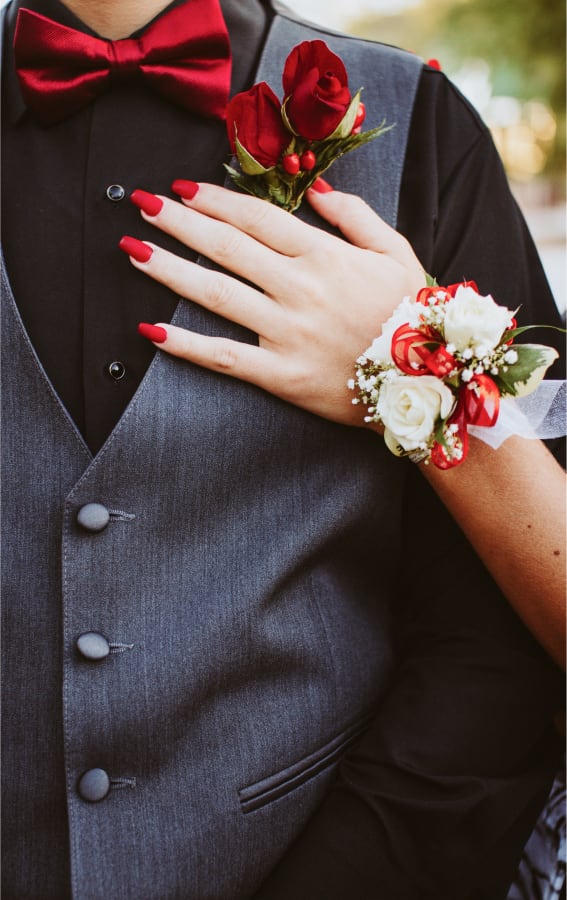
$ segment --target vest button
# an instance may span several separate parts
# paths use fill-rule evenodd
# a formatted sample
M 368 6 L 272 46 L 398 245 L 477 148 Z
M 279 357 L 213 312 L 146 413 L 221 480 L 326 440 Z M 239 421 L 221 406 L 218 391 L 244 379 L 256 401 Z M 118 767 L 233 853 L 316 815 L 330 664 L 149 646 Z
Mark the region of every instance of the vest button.
M 95 768 L 85 772 L 81 777 L 78 784 L 78 792 L 82 799 L 88 802 L 94 803 L 103 800 L 108 794 L 110 790 L 110 778 L 105 770 L 99 768 Z
M 109 642 L 102 634 L 95 632 L 88 632 L 80 635 L 76 642 L 76 647 L 83 658 L 93 661 L 98 661 L 107 657 L 110 652 L 110 646 Z
M 110 514 L 107 508 L 103 504 L 95 502 L 91 502 L 80 508 L 77 514 L 77 522 L 83 529 L 89 532 L 99 532 L 104 530 L 107 526 L 110 520 Z

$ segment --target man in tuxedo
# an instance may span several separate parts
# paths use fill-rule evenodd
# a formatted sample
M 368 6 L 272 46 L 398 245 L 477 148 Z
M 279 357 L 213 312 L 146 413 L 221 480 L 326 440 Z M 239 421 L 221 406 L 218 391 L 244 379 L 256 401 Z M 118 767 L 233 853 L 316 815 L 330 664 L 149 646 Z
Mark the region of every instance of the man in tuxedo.
M 485 127 L 442 74 L 399 51 L 311 29 L 272 3 L 200 0 L 127 2 L 18 0 L 7 7 L 3 38 L 4 440 L 4 842 L 3 895 L 7 898 L 276 898 L 497 898 L 505 896 L 521 850 L 550 786 L 558 755 L 552 725 L 561 690 L 556 671 L 509 608 L 455 525 L 413 469 L 390 457 L 373 435 L 325 422 L 248 386 L 161 356 L 136 333 L 137 322 L 161 320 L 249 340 L 236 326 L 185 303 L 133 270 L 116 246 L 123 233 L 152 238 L 127 198 L 137 186 L 167 195 L 176 177 L 221 183 L 229 149 L 221 114 L 231 46 L 231 94 L 277 72 L 294 43 L 323 36 L 345 60 L 352 80 L 365 84 L 370 115 L 396 123 L 390 143 L 377 142 L 336 167 L 336 186 L 360 193 L 408 237 L 423 265 L 444 284 L 471 277 L 511 309 L 521 305 L 523 321 L 555 322 L 554 306 L 540 264 Z M 200 41 L 203 23 L 214 28 L 198 54 L 214 52 L 215 85 L 164 93 L 131 72 L 100 91 L 83 90 L 80 104 L 59 86 L 72 80 L 47 45 L 87 57 L 112 40 L 116 60 L 142 48 L 141 66 L 159 39 Z M 37 61 L 35 92 L 17 68 L 30 70 L 30 45 Z M 190 93 L 208 102 L 187 105 Z

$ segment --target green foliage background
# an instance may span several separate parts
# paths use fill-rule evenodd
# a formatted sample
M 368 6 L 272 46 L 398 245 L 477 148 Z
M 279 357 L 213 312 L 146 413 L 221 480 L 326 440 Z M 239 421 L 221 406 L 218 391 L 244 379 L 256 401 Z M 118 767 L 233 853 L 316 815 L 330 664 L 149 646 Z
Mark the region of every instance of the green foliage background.
M 349 30 L 356 34 L 399 46 L 412 50 L 425 59 L 438 58 L 449 76 L 457 71 L 465 59 L 482 58 L 490 64 L 494 94 L 512 96 L 522 100 L 541 100 L 551 108 L 557 123 L 556 139 L 548 153 L 545 175 L 564 182 L 566 143 L 565 139 L 566 75 L 565 67 L 566 33 L 566 6 L 564 0 L 451 0 L 422 0 L 421 4 L 392 16 L 367 15 L 352 22 Z

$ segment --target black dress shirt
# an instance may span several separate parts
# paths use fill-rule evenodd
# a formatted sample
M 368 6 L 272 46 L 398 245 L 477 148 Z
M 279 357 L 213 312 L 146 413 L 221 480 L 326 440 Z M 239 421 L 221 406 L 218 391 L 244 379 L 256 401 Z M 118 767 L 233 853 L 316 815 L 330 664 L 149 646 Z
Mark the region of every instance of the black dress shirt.
M 130 400 L 155 352 L 152 345 L 136 333 L 138 321 L 169 321 L 178 300 L 168 290 L 135 270 L 116 245 L 123 233 L 158 242 L 163 246 L 190 256 L 191 252 L 144 222 L 127 198 L 136 187 L 171 196 L 170 184 L 176 178 L 222 183 L 229 152 L 224 123 L 191 114 L 141 87 L 118 86 L 75 115 L 52 127 L 42 128 L 25 109 L 14 72 L 11 45 L 17 9 L 21 4 L 76 29 L 93 33 L 57 0 L 29 0 L 11 5 L 4 54 L 2 189 L 3 242 L 7 269 L 21 315 L 37 353 L 63 402 L 93 451 L 100 448 Z M 425 68 L 419 88 L 410 133 L 400 199 L 399 229 L 408 237 L 423 265 L 443 283 L 474 277 L 481 289 L 512 308 L 521 302 L 528 321 L 554 321 L 555 308 L 523 220 L 509 197 L 507 183 L 486 130 L 442 74 Z M 233 51 L 232 94 L 250 86 L 271 12 L 266 3 L 222 0 Z
M 138 321 L 169 321 L 178 301 L 170 291 L 137 272 L 117 246 L 122 235 L 131 234 L 141 239 L 156 240 L 156 230 L 145 223 L 127 197 L 138 187 L 172 196 L 170 186 L 175 177 L 222 183 L 229 151 L 224 122 L 202 118 L 139 86 L 119 86 L 62 123 L 43 129 L 24 108 L 13 66 L 11 45 L 17 7 L 22 5 L 76 29 L 93 33 L 57 0 L 30 0 L 11 8 L 5 53 L 3 121 L 3 240 L 7 269 L 22 318 L 40 359 L 63 402 L 93 451 L 98 450 L 128 404 L 155 352 L 153 346 L 136 332 Z M 247 3 L 227 2 L 225 17 L 232 45 L 241 49 L 233 60 L 232 93 L 245 89 L 251 83 L 268 18 L 257 0 Z M 164 247 L 191 255 L 172 239 L 160 234 L 159 241 Z M 168 9 L 184 1 L 176 0 Z

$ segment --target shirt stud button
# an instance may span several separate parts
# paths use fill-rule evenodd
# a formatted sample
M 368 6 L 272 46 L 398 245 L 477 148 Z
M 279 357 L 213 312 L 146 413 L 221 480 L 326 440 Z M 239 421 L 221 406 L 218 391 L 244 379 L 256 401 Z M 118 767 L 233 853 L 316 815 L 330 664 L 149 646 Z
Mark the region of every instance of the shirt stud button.
M 126 369 L 123 363 L 119 361 L 112 361 L 108 366 L 108 372 L 112 379 L 116 381 L 120 380 L 124 377 L 126 373 Z
M 125 191 L 124 187 L 118 184 L 113 184 L 108 186 L 106 190 L 106 195 L 108 199 L 114 202 L 118 202 L 122 200 L 125 196 Z

